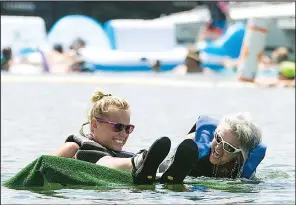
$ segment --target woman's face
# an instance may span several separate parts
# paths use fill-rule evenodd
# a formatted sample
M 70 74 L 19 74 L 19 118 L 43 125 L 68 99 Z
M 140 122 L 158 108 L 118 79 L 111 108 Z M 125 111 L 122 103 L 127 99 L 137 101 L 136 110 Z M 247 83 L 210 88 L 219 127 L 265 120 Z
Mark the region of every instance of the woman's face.
M 107 148 L 116 151 L 121 151 L 127 140 L 129 136 L 129 135 L 124 128 L 119 132 L 114 131 L 114 125 L 94 119 L 91 122 L 91 128 L 93 135 L 94 139 L 92 139 Z M 115 123 L 120 123 L 124 125 L 129 125 L 130 123 L 130 115 L 129 111 L 123 110 L 113 109 L 108 112 L 108 116 L 100 119 Z
M 218 144 L 215 137 L 214 136 L 211 147 L 210 162 L 215 165 L 222 165 L 235 159 L 240 155 L 240 152 L 234 153 L 230 153 L 224 150 L 223 147 L 223 142 L 220 142 L 220 144 Z M 226 131 L 222 129 L 217 132 L 220 136 L 224 141 L 224 143 L 227 142 L 235 148 L 238 149 L 239 149 L 239 143 L 237 137 L 233 135 L 230 131 Z M 227 147 L 227 143 L 225 144 Z

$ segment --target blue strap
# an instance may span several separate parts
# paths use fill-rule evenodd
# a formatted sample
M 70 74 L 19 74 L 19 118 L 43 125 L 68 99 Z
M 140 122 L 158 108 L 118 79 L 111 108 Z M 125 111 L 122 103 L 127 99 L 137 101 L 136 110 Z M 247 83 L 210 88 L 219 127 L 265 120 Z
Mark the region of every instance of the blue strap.
M 252 152 L 249 153 L 247 161 L 245 163 L 242 175 L 240 176 L 243 178 L 249 179 L 256 171 L 257 166 L 258 166 L 265 156 L 267 148 L 263 143 L 261 143 L 255 147 L 252 151 Z
M 210 143 L 212 140 L 214 136 L 214 132 L 218 124 L 218 121 L 214 119 L 207 116 L 203 116 L 203 115 L 199 117 L 197 122 L 196 123 L 196 128 L 195 133 L 196 131 L 195 137 L 195 141 L 201 142 L 204 143 Z
M 212 142 L 214 136 L 214 132 L 218 124 L 218 121 L 214 119 L 207 116 L 206 116 L 201 115 L 198 119 L 195 125 L 194 124 L 196 134 L 195 135 L 195 142 L 197 145 L 199 149 L 199 159 L 209 155 L 210 154 L 211 140 Z M 249 153 L 247 161 L 245 163 L 242 175 L 240 176 L 243 178 L 249 179 L 256 170 L 257 167 L 263 159 L 265 155 L 267 147 L 262 143 L 258 145 Z M 189 131 L 193 133 L 194 130 Z
M 211 142 L 213 138 L 214 134 L 213 134 L 217 126 L 218 122 L 218 121 L 214 119 L 207 116 L 199 116 L 198 120 L 194 126 L 195 128 L 195 130 L 192 129 L 191 132 L 195 132 L 195 142 L 197 145 L 199 149 L 199 159 L 203 158 L 209 155 L 210 151 Z
M 197 144 L 199 153 L 198 158 L 199 159 L 203 158 L 209 155 L 210 153 L 210 149 L 211 145 L 210 143 L 206 143 L 194 142 Z

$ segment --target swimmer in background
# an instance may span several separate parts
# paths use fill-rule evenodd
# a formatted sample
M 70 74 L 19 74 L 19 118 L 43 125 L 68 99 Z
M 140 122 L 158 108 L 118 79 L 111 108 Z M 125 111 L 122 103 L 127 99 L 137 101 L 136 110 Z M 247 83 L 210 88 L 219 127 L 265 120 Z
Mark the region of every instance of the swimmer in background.
M 279 47 L 273 51 L 270 57 L 265 55 L 260 59 L 262 60 L 258 62 L 258 70 L 262 70 L 274 68 L 278 67 L 279 64 L 284 61 L 288 61 L 289 56 L 289 52 L 287 48 L 283 47 Z M 225 59 L 223 63 L 224 63 L 224 67 L 227 69 L 231 69 L 235 71 L 237 71 L 237 68 L 240 62 L 240 59 L 233 60 L 231 59 Z
M 18 69 L 25 70 L 28 68 L 37 67 L 43 67 L 43 63 L 42 65 L 43 60 L 39 61 L 38 59 L 36 62 L 35 57 L 31 58 L 32 56 L 31 54 L 22 56 L 23 55 L 14 55 L 13 57 L 12 50 L 10 47 L 7 47 L 2 50 L 1 63 L 1 70 L 14 72 Z
M 179 74 L 196 73 L 201 73 L 204 71 L 201 67 L 201 61 L 199 55 L 199 51 L 197 51 L 194 47 L 190 47 L 189 46 L 187 55 L 186 55 L 184 64 L 179 65 L 174 68 L 173 68 L 172 72 L 175 73 Z
M 196 73 L 215 73 L 211 69 L 206 67 L 202 68 L 201 65 L 200 52 L 193 47 L 195 46 L 189 46 L 188 49 L 188 51 L 183 64 L 178 65 L 171 70 L 170 72 L 183 75 L 187 74 Z M 151 65 L 153 71 L 157 72 L 161 72 L 160 67 L 161 67 L 161 63 L 158 59 L 156 62 Z
M 52 51 L 46 55 L 47 62 L 49 63 L 50 71 L 50 72 L 55 73 L 79 72 L 88 72 L 92 71 L 91 66 L 86 63 L 81 57 L 79 53 L 79 48 L 84 48 L 85 44 L 85 42 L 80 39 L 74 41 L 72 46 L 71 46 L 73 50 L 68 51 L 64 51 L 63 46 L 60 44 L 55 44 L 53 47 L 53 51 Z
M 266 80 L 268 79 L 261 80 L 257 80 L 255 81 L 256 85 L 257 85 L 261 87 L 295 87 L 295 62 L 287 61 L 283 61 L 285 62 L 281 62 L 278 67 L 278 74 L 277 79 L 273 80 Z
M 60 44 L 56 44 L 53 46 L 53 50 L 46 55 L 46 59 L 48 63 L 50 72 L 53 73 L 64 73 L 69 72 L 71 71 L 70 67 L 76 60 L 76 56 L 73 56 L 69 55 L 65 52 L 64 51 L 63 46 Z
M 263 71 L 271 69 L 277 69 L 278 73 L 277 77 L 276 79 L 264 78 L 255 79 L 255 83 L 257 86 L 264 87 L 295 87 L 295 62 L 289 61 L 288 62 L 289 56 L 289 52 L 287 48 L 283 47 L 279 47 L 272 52 L 271 57 L 267 56 L 263 56 L 260 62 L 258 62 L 258 71 Z M 236 72 L 240 61 L 239 59 L 237 60 L 226 59 L 224 62 L 224 66 L 226 69 L 230 69 Z
M 151 66 L 154 71 L 157 72 L 161 72 L 161 61 L 160 60 L 156 60 Z
M 6 48 L 3 48 L 1 55 L 1 72 L 2 70 L 5 71 L 9 71 L 10 66 L 13 64 L 12 51 L 13 50 L 9 47 L 4 47 Z
M 258 67 L 258 70 L 265 71 L 263 70 L 273 69 L 277 69 L 278 73 L 277 78 L 272 80 L 266 79 L 258 79 L 255 81 L 256 85 L 260 86 L 261 87 L 295 87 L 295 62 L 289 61 L 289 52 L 287 48 L 283 47 L 279 47 L 272 52 L 271 57 L 265 56 L 262 60 Z

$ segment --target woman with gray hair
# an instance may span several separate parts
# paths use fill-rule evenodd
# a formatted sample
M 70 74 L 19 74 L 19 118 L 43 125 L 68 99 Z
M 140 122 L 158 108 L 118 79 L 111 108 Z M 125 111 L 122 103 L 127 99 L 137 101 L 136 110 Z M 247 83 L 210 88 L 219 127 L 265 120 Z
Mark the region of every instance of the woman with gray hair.
M 241 174 L 238 169 L 244 165 L 248 158 L 248 153 L 252 150 L 260 143 L 262 138 L 260 129 L 252 122 L 250 116 L 243 113 L 237 113 L 237 114 L 226 116 L 221 120 L 214 134 L 214 138 L 212 142 L 211 149 L 211 154 L 209 160 L 214 166 L 215 170 L 215 174 L 222 175 L 221 170 L 226 169 L 224 172 L 227 176 L 227 171 L 231 171 L 227 168 L 233 167 L 231 172 L 236 171 L 238 176 Z M 233 173 L 230 173 L 231 178 L 234 178 Z
M 187 175 L 195 177 L 205 176 L 206 177 L 229 178 L 245 178 L 249 179 L 253 178 L 257 167 L 264 157 L 267 148 L 261 143 L 262 139 L 262 135 L 259 128 L 251 119 L 250 115 L 246 113 L 235 113 L 237 114 L 228 115 L 222 118 L 219 122 L 212 118 L 205 116 L 200 116 L 198 120 L 186 137 L 187 138 L 194 140 L 199 150 L 198 160 L 193 169 L 188 166 Z M 174 179 L 179 173 L 175 167 L 178 167 L 178 161 L 172 157 L 160 165 L 159 172 L 164 172 L 160 180 L 167 183 L 175 183 Z

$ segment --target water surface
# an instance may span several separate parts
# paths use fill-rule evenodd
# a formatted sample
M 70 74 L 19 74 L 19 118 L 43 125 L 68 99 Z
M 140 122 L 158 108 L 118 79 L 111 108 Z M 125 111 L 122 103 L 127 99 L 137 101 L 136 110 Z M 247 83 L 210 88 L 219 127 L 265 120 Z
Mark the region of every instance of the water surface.
M 90 106 L 90 96 L 97 87 L 118 96 L 125 98 L 130 102 L 132 111 L 131 122 L 137 126 L 126 146 L 126 150 L 137 152 L 140 149 L 149 147 L 157 137 L 166 135 L 171 138 L 173 148 L 179 143 L 195 122 L 199 115 L 208 115 L 219 118 L 225 114 L 243 111 L 247 111 L 251 113 L 255 121 L 262 127 L 264 143 L 268 146 L 266 157 L 258 168 L 257 172 L 263 183 L 252 185 L 241 184 L 241 189 L 222 186 L 226 182 L 209 179 L 200 179 L 203 184 L 196 186 L 167 186 L 161 185 L 132 188 L 86 190 L 82 189 L 40 190 L 17 190 L 1 187 L 1 197 L 2 203 L 23 203 L 34 204 L 47 203 L 56 204 L 75 203 L 79 204 L 84 203 L 90 204 L 95 203 L 151 203 L 155 204 L 170 203 L 196 204 L 205 203 L 216 204 L 245 203 L 295 204 L 295 88 L 265 88 L 239 87 L 233 80 L 226 76 L 202 76 L 198 75 L 178 76 L 168 74 L 136 73 L 111 74 L 101 73 L 93 75 L 67 75 L 61 76 L 49 75 L 28 77 L 25 81 L 21 75 L 19 79 L 12 78 L 9 74 L 1 73 L 1 161 L 1 182 L 13 176 L 21 169 L 39 156 L 53 151 L 64 142 L 65 138 L 70 134 L 78 132 L 81 124 L 87 120 L 87 112 Z M 217 187 L 210 186 L 213 182 Z

